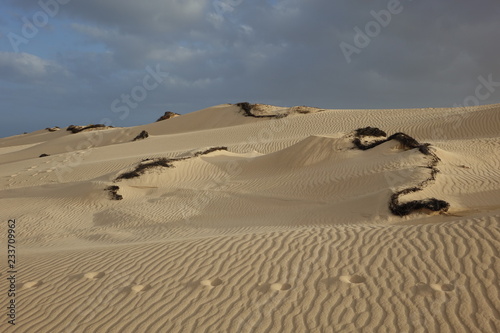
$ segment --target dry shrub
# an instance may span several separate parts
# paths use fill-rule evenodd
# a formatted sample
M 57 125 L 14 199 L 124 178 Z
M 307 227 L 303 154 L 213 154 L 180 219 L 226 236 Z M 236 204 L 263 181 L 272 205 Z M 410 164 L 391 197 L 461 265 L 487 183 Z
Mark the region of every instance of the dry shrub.
M 404 133 L 398 132 L 384 139 L 366 143 L 362 142 L 363 137 L 367 136 L 376 137 L 385 137 L 386 133 L 378 128 L 370 127 L 355 129 L 353 143 L 358 149 L 363 150 L 371 149 L 383 143 L 393 140 L 398 141 L 404 149 L 418 149 L 420 153 L 431 157 L 429 164 L 424 167 L 430 169 L 430 176 L 415 186 L 404 189 L 392 194 L 389 205 L 390 210 L 394 215 L 401 216 L 408 215 L 415 211 L 419 211 L 427 209 L 431 211 L 440 212 L 447 212 L 450 206 L 448 202 L 434 198 L 429 198 L 421 200 L 415 200 L 403 203 L 399 203 L 399 198 L 410 193 L 421 191 L 431 183 L 435 181 L 438 172 L 437 166 L 440 161 L 439 157 L 429 149 L 430 145 L 427 143 L 421 144 L 415 139 Z
M 149 137 L 149 135 L 147 131 L 144 130 L 141 132 L 131 141 L 135 141 L 145 139 Z

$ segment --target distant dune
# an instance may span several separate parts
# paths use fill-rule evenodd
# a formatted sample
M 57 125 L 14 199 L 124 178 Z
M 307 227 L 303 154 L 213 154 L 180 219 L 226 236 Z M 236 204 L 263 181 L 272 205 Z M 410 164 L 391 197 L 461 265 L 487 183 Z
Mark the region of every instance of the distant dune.
M 7 220 L 16 219 L 17 272 L 16 285 L 17 320 L 13 327 L 2 314 L 0 332 L 418 332 L 500 332 L 500 106 L 382 110 L 331 110 L 301 106 L 291 108 L 260 104 L 239 103 L 219 105 L 183 115 L 168 112 L 152 124 L 126 128 L 92 125 L 48 128 L 31 133 L 0 139 L 0 201 L 3 224 L 0 241 L 7 243 Z M 2 268 L 0 291 L 6 295 L 9 274 Z M 8 257 L 4 246 L 3 261 Z

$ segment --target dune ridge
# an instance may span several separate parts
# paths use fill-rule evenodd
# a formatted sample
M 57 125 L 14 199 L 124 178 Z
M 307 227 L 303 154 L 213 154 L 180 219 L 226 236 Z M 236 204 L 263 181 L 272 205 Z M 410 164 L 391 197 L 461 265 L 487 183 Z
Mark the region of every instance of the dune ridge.
M 0 139 L 0 198 L 2 220 L 16 219 L 19 271 L 16 287 L 19 307 L 16 327 L 1 319 L 0 332 L 496 332 L 500 331 L 499 274 L 500 222 L 500 104 L 465 108 L 378 110 L 332 110 L 302 107 L 249 104 L 224 104 L 133 128 L 103 128 L 75 133 L 65 130 L 46 130 Z M 7 290 L 7 280 L 1 271 L 0 290 Z M 131 141 L 144 130 L 149 134 L 146 139 Z M 0 228 L 0 241 L 6 242 L 5 228 Z

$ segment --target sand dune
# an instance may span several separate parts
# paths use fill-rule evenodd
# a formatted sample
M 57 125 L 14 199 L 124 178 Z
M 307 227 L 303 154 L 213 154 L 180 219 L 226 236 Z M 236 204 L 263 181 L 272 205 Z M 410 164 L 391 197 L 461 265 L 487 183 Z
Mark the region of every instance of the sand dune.
M 73 133 L 63 128 L 53 131 L 46 130 L 0 139 L 0 197 L 2 220 L 16 219 L 17 270 L 16 285 L 17 318 L 15 326 L 8 324 L 4 314 L 0 326 L 3 332 L 500 332 L 499 274 L 500 224 L 500 104 L 457 109 L 347 110 L 224 104 L 151 124 L 128 128 L 110 128 Z M 425 202 L 399 215 L 390 202 L 397 195 L 397 205 Z M 361 135 L 356 130 L 370 126 L 386 133 Z M 2 269 L 0 287 L 3 293 L 9 288 Z M 140 141 L 131 141 L 144 130 L 150 136 Z M 7 241 L 7 228 L 0 228 L 2 242 Z M 390 135 L 401 132 L 406 134 L 403 141 Z

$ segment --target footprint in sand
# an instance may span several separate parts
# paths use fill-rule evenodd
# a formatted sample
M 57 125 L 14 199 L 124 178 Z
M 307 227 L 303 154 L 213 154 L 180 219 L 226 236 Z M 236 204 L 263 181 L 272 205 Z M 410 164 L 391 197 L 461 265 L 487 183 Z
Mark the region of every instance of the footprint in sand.
M 221 279 L 217 278 L 211 280 L 210 279 L 204 280 L 203 279 L 200 283 L 200 284 L 207 287 L 212 288 L 220 285 L 224 282 Z
M 430 287 L 434 290 L 444 292 L 451 292 L 455 290 L 455 286 L 452 284 L 431 284 Z
M 145 292 L 151 289 L 152 288 L 150 284 L 146 284 L 142 285 L 138 284 L 133 284 L 121 288 L 119 291 L 120 294 L 132 294 L 130 293 L 139 294 Z
M 412 287 L 412 289 L 415 295 L 424 296 L 428 296 L 433 295 L 436 291 L 439 292 L 451 292 L 455 290 L 455 286 L 452 284 L 428 284 L 421 282 L 419 282 Z
M 147 284 L 143 285 L 138 284 L 140 285 L 135 285 L 131 287 L 131 290 L 136 293 L 139 293 L 144 292 L 151 289 L 152 288 L 151 285 Z
M 102 278 L 106 274 L 103 272 L 87 272 L 89 273 L 85 273 L 83 277 L 90 280 L 94 280 Z
M 277 291 L 285 291 L 290 289 L 293 287 L 290 284 L 286 283 L 275 283 L 270 285 L 270 289 Z
M 415 295 L 423 296 L 430 295 L 433 293 L 433 289 L 428 284 L 421 282 L 419 282 L 413 286 L 412 289 Z
M 17 287 L 22 290 L 31 288 L 35 288 L 41 286 L 43 283 L 43 281 L 39 280 L 35 281 L 32 281 L 24 283 L 22 283 Z
M 343 282 L 351 284 L 362 284 L 366 282 L 366 278 L 360 275 L 346 275 L 344 276 L 340 276 L 340 280 Z

